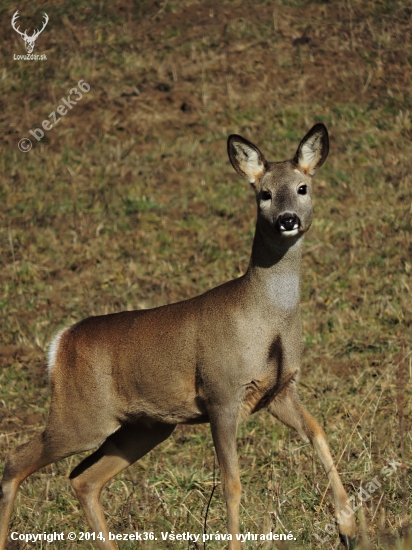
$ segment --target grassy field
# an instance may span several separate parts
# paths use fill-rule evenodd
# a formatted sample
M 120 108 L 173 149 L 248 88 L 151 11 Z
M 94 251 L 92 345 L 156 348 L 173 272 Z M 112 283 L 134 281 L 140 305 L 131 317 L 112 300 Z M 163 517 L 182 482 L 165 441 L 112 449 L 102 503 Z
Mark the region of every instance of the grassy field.
M 45 351 L 56 330 L 89 315 L 156 306 L 191 297 L 245 272 L 254 229 L 255 205 L 252 191 L 233 171 L 226 154 L 226 136 L 236 132 L 256 143 L 271 161 L 291 158 L 305 132 L 317 121 L 326 123 L 332 140 L 329 158 L 315 179 L 315 219 L 304 245 L 302 305 L 305 347 L 299 390 L 303 402 L 325 428 L 345 486 L 351 496 L 377 477 L 380 485 L 357 513 L 361 549 L 406 550 L 412 548 L 412 310 L 411 306 L 412 122 L 412 9 L 406 0 L 334 0 L 329 2 L 296 0 L 172 1 L 63 2 L 56 0 L 14 3 L 4 0 L 0 8 L 3 39 L 0 55 L 0 144 L 1 333 L 0 356 L 0 474 L 9 451 L 43 428 L 50 398 L 45 366 Z M 292 532 L 296 540 L 287 544 L 247 542 L 245 548 L 337 549 L 337 537 L 324 532 L 333 517 L 332 498 L 322 469 L 310 446 L 262 411 L 241 425 L 238 442 L 243 489 L 241 516 L 242 532 Z M 163 531 L 202 533 L 224 532 L 226 514 L 219 485 L 219 473 L 208 426 L 181 427 L 161 446 L 109 483 L 102 498 L 112 532 Z M 88 531 L 67 476 L 82 457 L 75 456 L 39 471 L 20 487 L 10 530 L 22 533 Z M 21 29 L 40 27 L 43 11 L 51 18 L 32 53 L 48 55 L 45 61 L 16 61 L 12 56 L 26 53 L 22 39 L 9 26 L 14 10 L 19 9 Z M 47 120 L 81 79 L 91 87 L 39 142 L 29 133 Z M 204 544 L 142 542 L 143 548 L 204 548 Z M 36 544 L 36 548 L 94 548 L 90 542 Z M 21 138 L 30 138 L 34 148 L 25 154 L 17 146 Z M 381 473 L 388 460 L 396 463 L 389 476 Z M 9 550 L 35 547 L 10 541 Z M 223 548 L 222 542 L 208 542 L 206 549 Z M 122 549 L 135 548 L 134 543 L 119 543 Z

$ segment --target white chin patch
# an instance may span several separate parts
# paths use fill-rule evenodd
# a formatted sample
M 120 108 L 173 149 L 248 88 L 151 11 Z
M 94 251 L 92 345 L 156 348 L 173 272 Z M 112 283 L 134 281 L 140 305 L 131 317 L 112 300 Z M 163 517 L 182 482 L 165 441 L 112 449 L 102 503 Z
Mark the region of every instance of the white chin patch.
M 281 235 L 284 237 L 289 237 L 296 236 L 299 232 L 299 225 L 297 224 L 295 224 L 292 230 L 286 230 L 281 224 L 280 229 Z

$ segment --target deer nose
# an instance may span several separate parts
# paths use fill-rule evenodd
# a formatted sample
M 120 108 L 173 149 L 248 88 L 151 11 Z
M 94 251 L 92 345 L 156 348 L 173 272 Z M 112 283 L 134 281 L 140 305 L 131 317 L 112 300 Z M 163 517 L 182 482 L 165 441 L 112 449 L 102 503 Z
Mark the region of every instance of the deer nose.
M 300 225 L 300 220 L 298 216 L 296 214 L 292 213 L 285 213 L 278 216 L 277 222 L 278 226 L 281 231 L 290 231 L 294 229 L 298 229 Z

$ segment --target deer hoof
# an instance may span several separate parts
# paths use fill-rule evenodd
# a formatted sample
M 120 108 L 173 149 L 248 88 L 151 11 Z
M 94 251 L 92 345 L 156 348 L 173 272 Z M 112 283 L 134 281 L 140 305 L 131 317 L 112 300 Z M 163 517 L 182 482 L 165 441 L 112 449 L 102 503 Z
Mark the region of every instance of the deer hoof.
M 339 533 L 339 537 L 344 547 L 348 550 L 355 550 L 356 542 L 356 537 L 350 537 L 350 536 Z

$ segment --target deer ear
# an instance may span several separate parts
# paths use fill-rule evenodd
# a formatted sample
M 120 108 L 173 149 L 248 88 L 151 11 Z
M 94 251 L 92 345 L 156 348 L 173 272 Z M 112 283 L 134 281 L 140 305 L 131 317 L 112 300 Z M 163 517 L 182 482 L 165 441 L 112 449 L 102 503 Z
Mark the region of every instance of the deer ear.
M 329 141 L 328 132 L 325 125 L 321 123 L 318 123 L 307 133 L 300 143 L 294 158 L 294 160 L 300 169 L 308 175 L 313 176 L 318 168 L 320 168 L 326 159 L 329 151 Z
M 229 158 L 233 167 L 240 175 L 245 176 L 252 185 L 255 185 L 257 181 L 263 174 L 266 171 L 267 163 L 263 155 L 255 145 L 238 135 L 233 134 L 229 136 L 227 145 Z

